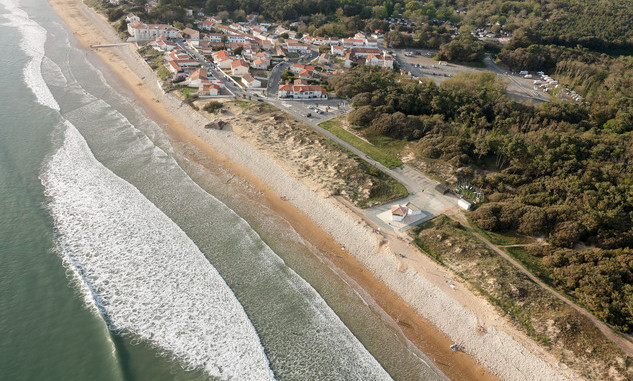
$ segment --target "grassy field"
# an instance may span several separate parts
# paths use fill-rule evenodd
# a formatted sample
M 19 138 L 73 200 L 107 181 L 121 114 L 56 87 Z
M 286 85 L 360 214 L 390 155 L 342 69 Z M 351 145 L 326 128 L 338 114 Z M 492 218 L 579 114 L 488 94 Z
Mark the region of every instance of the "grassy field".
M 191 94 L 193 93 L 197 93 L 198 89 L 194 88 L 186 87 L 182 87 L 178 89 L 183 95 L 187 101 L 188 100 L 192 98 Z
M 335 120 L 330 120 L 320 124 L 321 127 L 358 149 L 373 159 L 385 166 L 391 169 L 399 166 L 404 163 L 387 149 L 382 148 L 361 139 L 342 128 L 339 121 Z

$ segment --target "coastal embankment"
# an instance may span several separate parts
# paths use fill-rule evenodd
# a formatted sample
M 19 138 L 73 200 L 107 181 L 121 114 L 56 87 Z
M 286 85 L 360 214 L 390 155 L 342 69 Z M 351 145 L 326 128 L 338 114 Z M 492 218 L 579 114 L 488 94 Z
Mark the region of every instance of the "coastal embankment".
M 430 366 L 438 368 L 451 379 L 470 380 L 490 380 L 500 378 L 509 380 L 578 379 L 571 371 L 556 368 L 554 358 L 500 317 L 486 301 L 463 287 L 453 289 L 447 282 L 453 275 L 395 236 L 386 235 L 384 242 L 378 239 L 367 222 L 337 199 L 321 197 L 310 187 L 287 173 L 274 153 L 256 149 L 252 140 L 239 138 L 234 132 L 204 129 L 209 120 L 171 96 L 163 94 L 152 72 L 130 44 L 92 50 L 90 46 L 121 43 L 118 37 L 107 21 L 78 0 L 50 0 L 51 5 L 69 27 L 88 54 L 96 54 L 108 67 L 108 71 L 115 76 L 112 80 L 123 92 L 133 97 L 135 103 L 164 128 L 177 145 L 189 147 L 211 159 L 214 166 L 222 166 L 254 186 L 266 204 L 288 222 L 310 244 L 317 249 L 359 290 L 392 320 L 394 331 L 406 338 L 433 360 Z M 462 343 L 466 353 L 453 353 L 448 346 L 455 342 Z M 484 324 L 488 330 L 483 336 L 474 328 Z M 395 253 L 402 253 L 407 259 L 398 258 Z

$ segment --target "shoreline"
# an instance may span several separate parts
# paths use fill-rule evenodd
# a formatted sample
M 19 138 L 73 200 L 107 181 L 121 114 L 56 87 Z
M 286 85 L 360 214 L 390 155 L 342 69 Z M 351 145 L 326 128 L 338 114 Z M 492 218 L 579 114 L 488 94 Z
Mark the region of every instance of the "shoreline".
M 140 73 L 130 66 L 141 64 L 140 57 L 128 46 L 90 50 L 90 45 L 116 42 L 118 37 L 103 18 L 78 0 L 48 0 L 53 8 L 71 30 L 84 49 L 97 55 L 135 96 L 135 100 L 164 130 L 172 139 L 180 143 L 193 145 L 197 150 L 253 185 L 259 191 L 272 210 L 288 222 L 305 240 L 318 249 L 339 270 L 351 280 L 393 319 L 394 330 L 403 334 L 430 358 L 435 359 L 435 364 L 444 374 L 452 379 L 465 379 L 490 380 L 497 379 L 472 357 L 461 353 L 452 353 L 448 346 L 454 342 L 430 321 L 424 318 L 412 303 L 406 301 L 384 283 L 389 275 L 377 270 L 355 255 L 348 253 L 361 251 L 370 256 L 381 256 L 383 253 L 369 254 L 364 243 L 346 250 L 341 250 L 341 243 L 346 243 L 327 233 L 328 229 L 309 218 L 304 208 L 290 202 L 281 200 L 279 191 L 275 189 L 271 181 L 265 182 L 256 172 L 216 149 L 203 137 L 204 129 L 200 124 L 202 117 L 186 106 L 176 116 L 156 91 L 157 86 L 151 82 L 155 79 L 153 72 L 148 81 L 142 81 Z M 412 277 L 423 277 L 423 269 L 440 278 L 448 273 L 444 268 L 439 270 L 430 266 L 431 261 L 420 253 L 415 259 L 400 262 L 393 256 L 380 259 L 389 267 L 404 265 L 400 273 L 408 279 Z M 454 296 L 454 302 L 469 305 L 474 303 L 488 304 L 472 296 Z M 363 237 L 364 222 L 356 215 L 356 222 L 351 231 Z M 490 306 L 485 306 L 477 315 L 477 320 L 491 320 Z M 197 124 L 198 128 L 182 124 L 178 116 L 186 115 L 191 117 L 191 124 Z M 533 351 L 536 344 L 530 345 L 529 340 L 518 334 L 523 344 Z M 336 201 L 342 213 L 351 213 L 347 207 Z M 91 21 L 90 17 L 98 17 L 108 28 Z M 535 369 L 530 378 L 538 379 L 540 369 Z M 246 161 L 253 157 L 259 158 L 260 153 L 251 152 Z M 243 142 L 239 148 L 255 150 Z M 434 283 L 437 289 L 444 281 L 440 279 Z M 509 331 L 508 327 L 499 327 L 498 330 Z M 452 290 L 444 285 L 445 294 Z M 236 137 L 223 136 L 227 141 Z M 547 357 L 545 353 L 540 351 L 541 357 Z M 504 378 L 514 378 L 506 374 Z

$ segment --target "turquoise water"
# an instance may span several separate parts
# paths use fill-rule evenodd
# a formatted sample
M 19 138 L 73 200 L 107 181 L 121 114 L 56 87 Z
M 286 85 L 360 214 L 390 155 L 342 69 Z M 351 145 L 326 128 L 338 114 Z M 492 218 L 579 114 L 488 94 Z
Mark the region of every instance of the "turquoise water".
M 37 1 L 0 0 L 1 63 L 5 71 L 0 78 L 0 206 L 0 380 L 174 380 L 235 379 L 325 380 L 434 379 L 439 378 L 323 260 L 316 249 L 307 247 L 289 225 L 264 209 L 255 211 L 246 193 L 227 187 L 221 173 L 210 173 L 182 158 L 157 125 L 143 114 L 91 54 L 80 49 L 48 5 Z

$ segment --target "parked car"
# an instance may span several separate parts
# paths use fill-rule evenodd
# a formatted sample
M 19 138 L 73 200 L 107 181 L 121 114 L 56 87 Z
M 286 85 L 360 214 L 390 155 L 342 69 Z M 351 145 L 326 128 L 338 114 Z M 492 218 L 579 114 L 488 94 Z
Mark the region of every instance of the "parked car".
M 307 113 L 306 116 L 306 117 L 310 117 L 313 115 L 311 113 Z

